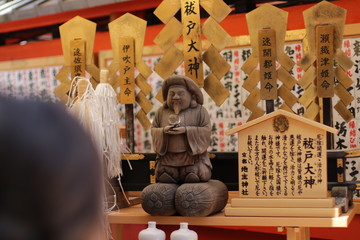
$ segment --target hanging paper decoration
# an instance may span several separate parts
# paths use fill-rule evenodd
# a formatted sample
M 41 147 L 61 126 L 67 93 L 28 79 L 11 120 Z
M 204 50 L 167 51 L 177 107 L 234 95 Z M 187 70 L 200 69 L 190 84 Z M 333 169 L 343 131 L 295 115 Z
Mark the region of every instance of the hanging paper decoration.
M 120 117 L 119 112 L 117 106 L 117 95 L 112 86 L 108 82 L 108 70 L 101 70 L 100 75 L 100 82 L 97 86 L 95 90 L 95 95 L 100 116 L 103 130 L 102 151 L 102 155 L 107 172 L 107 177 L 110 179 L 115 177 L 119 177 L 119 178 L 123 175 L 121 163 L 121 157 L 122 141 L 121 141 L 119 128 L 120 124 Z

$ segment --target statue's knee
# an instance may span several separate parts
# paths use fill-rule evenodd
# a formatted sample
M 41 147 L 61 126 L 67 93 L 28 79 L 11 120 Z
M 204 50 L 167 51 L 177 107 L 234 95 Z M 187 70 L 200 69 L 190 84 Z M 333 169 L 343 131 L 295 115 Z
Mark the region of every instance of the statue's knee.
M 158 181 L 164 183 L 178 183 L 179 181 L 179 176 L 178 169 L 173 167 L 161 166 L 161 167 L 156 169 L 155 174 Z
M 157 175 L 157 180 L 162 183 L 177 183 L 176 179 L 172 176 L 166 172 L 162 172 L 162 173 Z

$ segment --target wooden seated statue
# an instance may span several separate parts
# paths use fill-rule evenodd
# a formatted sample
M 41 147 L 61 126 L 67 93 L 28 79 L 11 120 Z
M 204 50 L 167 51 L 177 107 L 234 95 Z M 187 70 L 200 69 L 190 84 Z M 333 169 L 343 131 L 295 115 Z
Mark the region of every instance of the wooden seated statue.
M 162 92 L 165 102 L 163 106 L 156 112 L 151 131 L 154 150 L 157 155 L 155 173 L 158 183 L 150 185 L 143 190 L 142 201 L 143 209 L 151 215 L 172 215 L 176 212 L 186 216 L 206 216 L 222 209 L 226 204 L 228 195 L 226 186 L 222 182 L 215 180 L 210 180 L 212 167 L 207 151 L 210 143 L 211 126 L 210 118 L 206 109 L 202 106 L 203 102 L 203 96 L 200 89 L 193 80 L 184 76 L 171 76 L 163 82 Z

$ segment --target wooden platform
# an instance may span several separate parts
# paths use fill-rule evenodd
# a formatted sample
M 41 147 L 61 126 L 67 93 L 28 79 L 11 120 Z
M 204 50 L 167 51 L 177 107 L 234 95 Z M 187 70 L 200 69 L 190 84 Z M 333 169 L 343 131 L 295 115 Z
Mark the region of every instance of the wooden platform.
M 302 227 L 347 227 L 354 216 L 356 212 L 354 207 L 350 208 L 348 212 L 337 217 L 330 218 L 328 217 L 230 217 L 224 216 L 224 211 L 208 217 L 194 217 L 172 216 L 151 216 L 144 212 L 140 204 L 131 207 L 111 212 L 109 215 L 109 222 L 112 224 L 147 224 L 148 221 L 155 221 L 159 224 L 168 225 L 177 225 L 181 222 L 187 222 L 191 225 L 206 226 L 272 226 L 276 227 L 280 226 L 285 227 L 291 227 L 295 226 Z
M 229 205 L 225 209 L 225 215 L 230 217 L 235 216 L 251 216 L 258 217 L 256 216 L 267 217 L 322 217 L 335 218 L 341 216 L 341 208 L 340 206 L 329 208 L 287 208 L 283 207 L 273 208 L 267 207 L 269 208 L 253 207 L 233 207 Z
M 231 207 L 262 207 L 285 208 L 306 208 L 310 207 L 315 208 L 331 208 L 335 206 L 335 198 L 315 199 L 276 199 L 262 198 L 264 199 L 256 198 L 231 198 Z

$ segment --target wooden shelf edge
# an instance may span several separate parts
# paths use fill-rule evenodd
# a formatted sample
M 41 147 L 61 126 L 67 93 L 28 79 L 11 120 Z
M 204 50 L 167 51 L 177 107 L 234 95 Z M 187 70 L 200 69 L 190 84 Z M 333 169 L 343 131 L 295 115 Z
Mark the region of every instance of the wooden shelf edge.
M 150 216 L 142 210 L 141 205 L 136 205 L 131 207 L 112 212 L 108 216 L 110 224 L 147 224 L 148 221 L 155 221 L 159 224 L 166 225 L 177 225 L 181 222 L 187 222 L 191 225 L 206 226 L 269 226 L 267 227 L 276 226 L 289 227 L 293 226 L 306 227 L 347 227 L 350 223 L 356 213 L 356 206 L 351 207 L 347 213 L 335 218 L 326 218 L 306 217 L 302 218 L 290 217 L 226 217 L 223 212 L 207 217 L 194 217 L 172 216 Z

